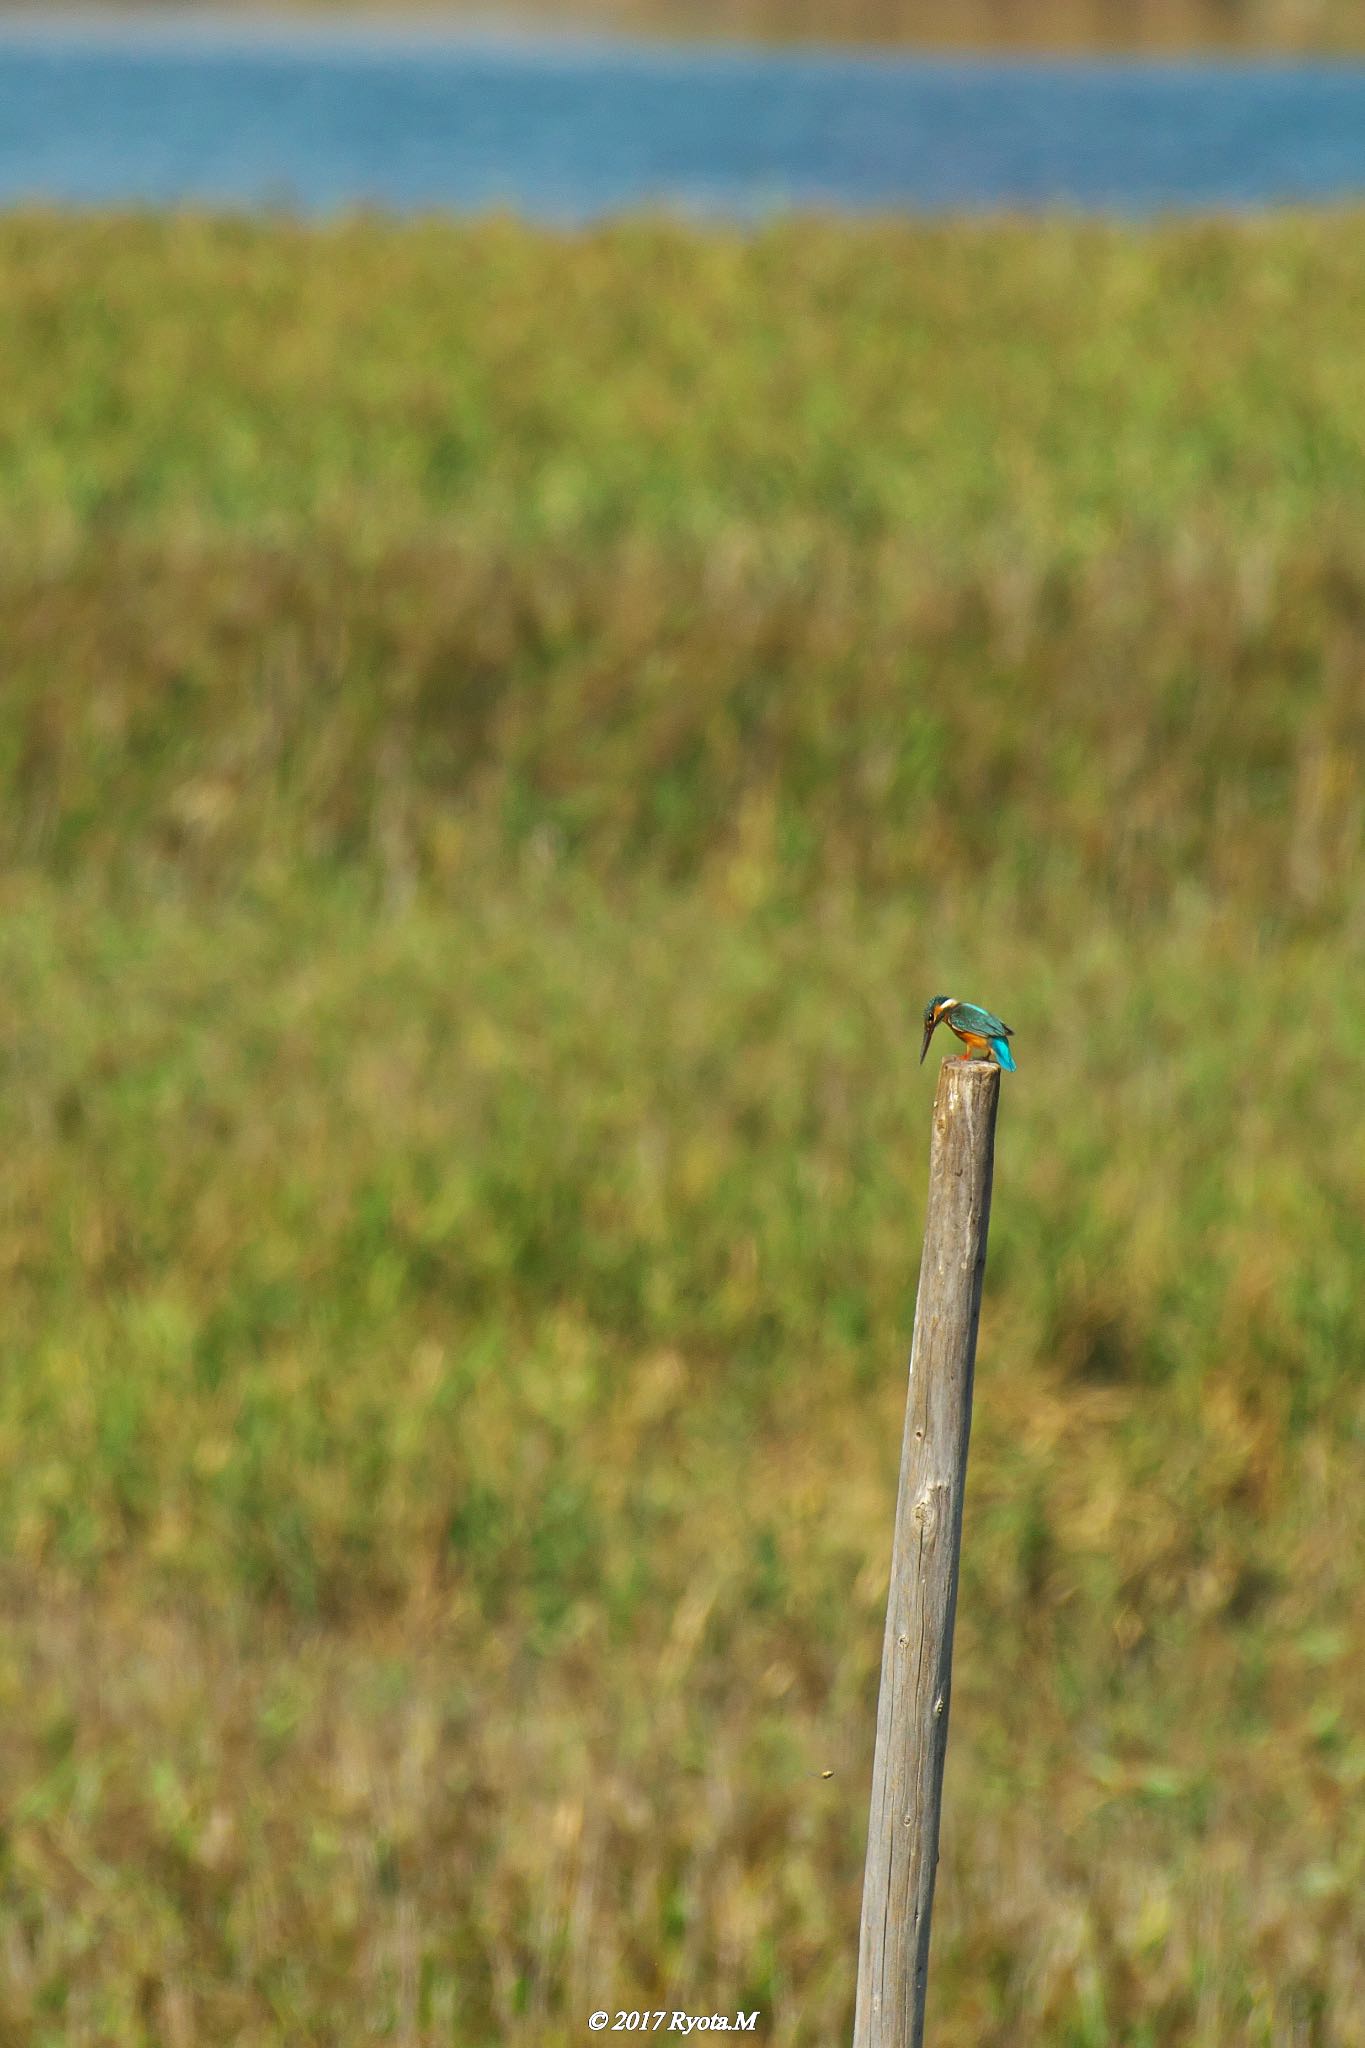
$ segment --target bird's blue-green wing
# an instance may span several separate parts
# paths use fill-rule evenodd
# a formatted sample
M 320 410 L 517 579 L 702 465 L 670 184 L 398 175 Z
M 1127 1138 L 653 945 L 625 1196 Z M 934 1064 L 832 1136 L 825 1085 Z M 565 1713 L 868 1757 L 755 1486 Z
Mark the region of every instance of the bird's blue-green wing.
M 1013 1035 L 1011 1029 L 1001 1019 L 982 1007 L 966 1002 L 958 1002 L 950 1014 L 950 1021 L 959 1028 L 986 1039 L 1007 1038 Z

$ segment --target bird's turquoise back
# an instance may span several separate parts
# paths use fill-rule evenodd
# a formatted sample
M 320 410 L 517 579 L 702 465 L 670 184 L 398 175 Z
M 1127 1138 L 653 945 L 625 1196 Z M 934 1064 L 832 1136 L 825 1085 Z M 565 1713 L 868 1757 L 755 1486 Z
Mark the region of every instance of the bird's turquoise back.
M 998 1039 L 1006 1039 L 1012 1034 L 1010 1028 L 998 1017 L 982 1007 L 966 1002 L 957 1002 L 949 1014 L 950 1024 L 974 1035 L 986 1038 L 993 1042 Z

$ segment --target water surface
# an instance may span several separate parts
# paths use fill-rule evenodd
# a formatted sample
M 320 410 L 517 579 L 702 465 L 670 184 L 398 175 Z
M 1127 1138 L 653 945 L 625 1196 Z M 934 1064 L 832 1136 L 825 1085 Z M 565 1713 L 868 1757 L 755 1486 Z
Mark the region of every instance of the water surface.
M 659 45 L 219 19 L 0 17 L 0 202 L 43 200 L 88 205 L 286 206 L 318 213 L 354 208 L 475 210 L 504 205 L 543 222 L 573 222 L 647 204 L 745 220 L 783 206 L 927 212 L 1051 208 L 1129 214 L 1339 200 L 1365 194 L 1365 65 L 1009 61 Z

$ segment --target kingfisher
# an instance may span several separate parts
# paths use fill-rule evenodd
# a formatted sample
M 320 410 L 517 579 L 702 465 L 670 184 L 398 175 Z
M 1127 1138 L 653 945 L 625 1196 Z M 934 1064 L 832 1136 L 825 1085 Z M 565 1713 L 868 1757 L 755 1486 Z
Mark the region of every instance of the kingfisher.
M 1000 1066 L 1010 1071 L 1016 1071 L 1016 1063 L 1008 1043 L 1012 1029 L 991 1012 L 975 1004 L 940 995 L 931 999 L 924 1010 L 924 1037 L 921 1055 L 921 1065 L 927 1053 L 933 1033 L 940 1023 L 946 1023 L 967 1049 L 958 1058 L 965 1060 L 994 1057 Z

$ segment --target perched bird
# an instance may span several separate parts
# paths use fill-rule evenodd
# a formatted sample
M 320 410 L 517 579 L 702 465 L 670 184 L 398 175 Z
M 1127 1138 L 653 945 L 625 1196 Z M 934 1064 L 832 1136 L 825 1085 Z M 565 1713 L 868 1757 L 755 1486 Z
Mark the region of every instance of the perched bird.
M 965 1060 L 993 1057 L 1005 1069 L 1015 1071 L 1017 1066 L 1007 1041 L 1012 1035 L 1011 1028 L 991 1012 L 974 1004 L 943 996 L 935 996 L 926 1006 L 924 1013 L 924 1037 L 921 1055 L 921 1065 L 927 1053 L 933 1033 L 940 1023 L 946 1023 L 967 1048 L 959 1057 Z

